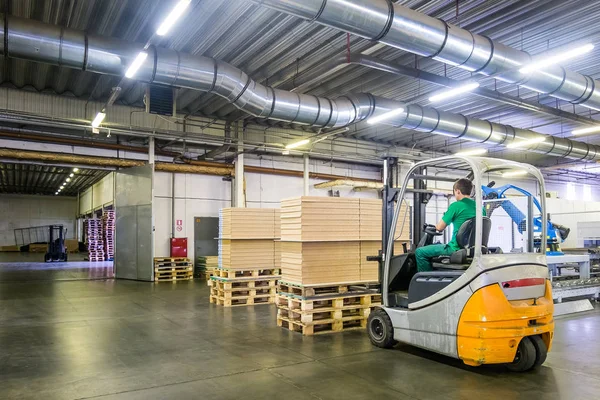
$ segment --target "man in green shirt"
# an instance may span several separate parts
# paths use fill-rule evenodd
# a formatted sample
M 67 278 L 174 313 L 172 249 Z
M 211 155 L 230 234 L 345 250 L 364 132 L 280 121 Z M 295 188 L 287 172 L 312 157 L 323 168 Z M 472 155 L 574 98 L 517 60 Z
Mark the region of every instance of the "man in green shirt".
M 431 259 L 438 256 L 449 255 L 455 251 L 460 249 L 457 242 L 456 237 L 461 225 L 466 221 L 476 216 L 476 204 L 474 200 L 470 198 L 473 187 L 472 181 L 463 178 L 456 181 L 453 187 L 453 192 L 457 201 L 451 204 L 439 223 L 435 226 L 437 231 L 443 231 L 448 225 L 453 224 L 453 235 L 451 241 L 447 244 L 435 244 L 418 248 L 415 253 L 418 272 L 432 271 Z

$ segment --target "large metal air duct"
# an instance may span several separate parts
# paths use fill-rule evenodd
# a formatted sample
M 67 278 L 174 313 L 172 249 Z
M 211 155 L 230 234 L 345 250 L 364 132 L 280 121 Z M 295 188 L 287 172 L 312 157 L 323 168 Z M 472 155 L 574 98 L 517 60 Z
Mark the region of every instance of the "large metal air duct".
M 600 111 L 600 87 L 592 77 L 574 72 L 557 65 L 548 67 L 543 70 L 524 75 L 518 71 L 518 67 L 528 64 L 532 58 L 530 54 L 507 46 L 482 35 L 475 34 L 469 31 L 394 3 L 389 0 L 251 0 L 268 7 L 372 40 L 419 55 L 427 57 L 477 73 L 490 76 L 494 75 L 499 80 L 519 85 L 537 92 L 547 94 L 553 97 Z
M 349 95 L 335 99 L 331 99 L 281 90 L 259 84 L 242 71 L 224 62 L 207 57 L 185 54 L 172 50 L 150 46 L 147 50 L 148 56 L 135 78 L 141 81 L 211 92 L 223 97 L 240 109 L 256 117 L 326 128 L 339 127 L 362 121 L 373 115 L 377 115 L 393 109 L 404 108 L 406 112 L 386 122 L 391 125 L 483 143 L 496 144 L 508 144 L 515 140 L 532 139 L 543 135 L 530 131 L 441 111 L 434 108 L 409 105 L 367 94 Z M 1 49 L 6 56 L 85 70 L 98 73 L 122 76 L 129 65 L 140 51 L 144 50 L 142 45 L 98 36 L 18 17 L 5 16 L 0 34 L 4 45 Z M 573 159 L 590 160 L 600 159 L 600 147 L 547 135 L 546 142 L 531 146 L 527 150 Z M 355 20 L 364 32 L 371 29 L 370 13 L 363 18 Z M 303 2 L 307 14 L 322 2 L 312 0 Z M 318 16 L 332 18 L 334 10 L 326 8 Z M 348 9 L 338 11 L 344 18 L 348 18 Z M 329 0 L 328 6 L 345 3 Z

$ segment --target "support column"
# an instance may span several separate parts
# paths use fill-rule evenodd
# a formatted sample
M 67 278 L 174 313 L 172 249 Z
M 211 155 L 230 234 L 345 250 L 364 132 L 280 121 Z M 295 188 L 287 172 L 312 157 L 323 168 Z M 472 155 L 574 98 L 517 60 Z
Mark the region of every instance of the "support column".
M 236 127 L 238 143 L 237 150 L 238 153 L 236 157 L 235 164 L 235 207 L 245 207 L 244 179 L 244 158 L 243 149 L 244 129 L 239 129 L 239 123 L 236 123 Z
M 304 196 L 308 196 L 310 191 L 310 182 L 309 177 L 310 179 L 309 170 L 309 156 L 308 154 L 304 154 L 303 158 L 304 162 L 303 177 L 303 188 L 304 186 L 303 194 Z
M 148 152 L 149 161 L 147 162 L 150 164 L 154 164 L 155 162 L 155 141 L 154 137 L 149 137 Z

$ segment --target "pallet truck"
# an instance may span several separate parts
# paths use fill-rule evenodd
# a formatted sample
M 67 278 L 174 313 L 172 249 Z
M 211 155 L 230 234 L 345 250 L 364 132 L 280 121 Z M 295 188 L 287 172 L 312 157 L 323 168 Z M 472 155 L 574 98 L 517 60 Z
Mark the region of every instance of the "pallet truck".
M 66 229 L 64 229 L 63 225 L 49 225 L 49 237 L 48 248 L 44 258 L 44 262 L 66 262 L 68 257 L 67 256 L 67 251 L 65 245 L 64 238 L 66 234 Z
M 543 364 L 551 347 L 554 332 L 553 303 L 545 252 L 535 248 L 535 241 L 547 236 L 547 217 L 545 211 L 545 196 L 540 196 L 541 226 L 537 233 L 531 228 L 526 230 L 523 236 L 523 252 L 503 252 L 501 247 L 487 246 L 494 222 L 483 214 L 483 190 L 476 190 L 476 217 L 464 223 L 457 232 L 457 241 L 461 249 L 451 254 L 432 260 L 433 270 L 428 272 L 417 272 L 414 251 L 416 247 L 430 244 L 443 233 L 435 231 L 435 226 L 425 224 L 425 208 L 434 193 L 426 188 L 428 181 L 452 182 L 461 177 L 471 176 L 475 188 L 481 188 L 483 177 L 511 171 L 525 171 L 529 178 L 536 179 L 540 193 L 545 193 L 544 179 L 540 171 L 531 165 L 491 158 L 450 156 L 416 163 L 408 172 L 400 188 L 395 187 L 394 177 L 397 173 L 397 160 L 388 157 L 384 164 L 382 251 L 377 255 L 367 259 L 379 261 L 382 305 L 370 314 L 367 325 L 368 333 L 373 345 L 383 348 L 392 348 L 398 341 L 458 359 L 471 366 L 487 364 L 505 364 L 509 370 L 518 372 L 530 370 Z M 412 213 L 412 243 L 410 251 L 394 255 L 394 243 L 396 227 L 401 209 Z M 409 195 L 412 199 L 412 207 L 400 207 Z M 533 227 L 534 212 L 528 214 L 526 223 Z M 427 175 L 427 169 L 434 170 L 434 174 Z M 456 176 L 442 176 L 442 171 Z

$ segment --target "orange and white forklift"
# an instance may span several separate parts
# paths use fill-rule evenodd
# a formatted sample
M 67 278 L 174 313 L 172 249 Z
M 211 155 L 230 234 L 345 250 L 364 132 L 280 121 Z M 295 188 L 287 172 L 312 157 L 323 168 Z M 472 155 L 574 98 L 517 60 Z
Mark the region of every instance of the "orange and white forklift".
M 401 187 L 395 187 L 397 161 L 386 158 L 384 168 L 382 250 L 378 256 L 370 258 L 379 261 L 382 305 L 371 313 L 367 325 L 371 342 L 378 347 L 391 348 L 399 341 L 462 360 L 466 365 L 505 364 L 511 371 L 525 371 L 538 367 L 544 362 L 552 344 L 554 328 L 552 294 L 544 246 L 539 245 L 547 235 L 547 222 L 544 179 L 540 171 L 531 165 L 492 158 L 451 156 L 415 163 L 407 173 Z M 432 260 L 433 271 L 417 272 L 414 252 L 416 248 L 430 244 L 443 235 L 424 221 L 440 216 L 427 210 L 433 191 L 426 185 L 438 182 L 450 183 L 461 177 L 469 177 L 475 186 L 476 217 L 461 225 L 456 237 L 461 250 Z M 485 201 L 481 189 L 488 179 L 506 179 L 510 176 L 511 181 L 519 177 L 532 188 L 532 197 L 519 199 L 527 210 L 525 226 L 515 230 L 511 218 L 496 211 L 492 218 L 484 216 Z M 402 234 L 396 227 L 399 221 L 412 220 L 412 240 L 408 251 L 394 253 L 394 239 Z M 536 195 L 541 209 L 534 208 L 532 202 Z M 400 211 L 412 213 L 410 220 L 400 215 Z M 541 221 L 541 227 L 534 230 L 535 218 Z M 406 202 L 410 207 L 399 207 Z M 401 225 L 400 230 L 411 228 Z

